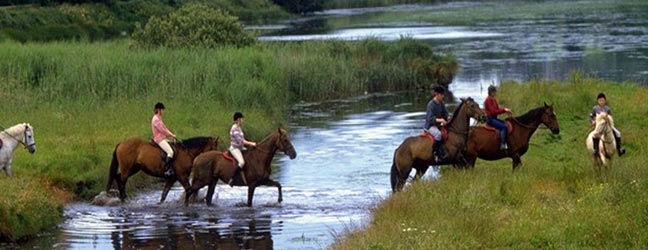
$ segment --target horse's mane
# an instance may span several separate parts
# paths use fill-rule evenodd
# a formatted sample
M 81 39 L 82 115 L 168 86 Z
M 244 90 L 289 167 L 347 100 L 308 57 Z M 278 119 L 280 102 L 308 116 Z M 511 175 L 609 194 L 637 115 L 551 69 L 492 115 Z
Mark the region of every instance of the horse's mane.
M 4 130 L 5 132 L 10 134 L 12 135 L 16 134 L 17 131 L 27 126 L 31 127 L 31 125 L 27 123 L 21 123 L 17 124 Z
M 197 136 L 199 137 L 194 137 L 182 140 L 182 145 L 187 148 L 197 148 L 205 146 L 210 140 L 214 140 L 215 138 L 207 136 Z
M 540 107 L 533 109 L 522 115 L 515 117 L 514 119 L 524 124 L 529 124 L 535 121 L 544 111 L 544 107 Z M 508 121 L 511 118 L 507 118 Z
M 607 118 L 612 126 L 613 126 L 614 122 L 613 117 L 610 115 L 606 113 L 600 113 L 596 115 L 595 119 L 596 123 L 599 123 L 600 119 L 601 120 L 605 121 L 607 116 Z

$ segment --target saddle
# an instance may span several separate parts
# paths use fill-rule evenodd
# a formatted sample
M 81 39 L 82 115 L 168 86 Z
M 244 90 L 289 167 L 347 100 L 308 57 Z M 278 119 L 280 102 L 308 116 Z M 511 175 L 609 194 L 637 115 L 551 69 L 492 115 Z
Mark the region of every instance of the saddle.
M 510 135 L 513 131 L 514 127 L 512 125 L 510 121 L 506 121 L 505 123 L 508 129 L 508 131 L 507 135 Z M 498 131 L 496 128 L 486 124 L 482 126 L 485 130 L 494 132 L 494 133 Z
M 434 137 L 430 133 L 425 130 L 423 130 L 419 135 L 420 137 L 424 137 L 429 139 L 432 143 L 433 142 L 435 141 Z M 442 138 L 442 142 L 444 143 L 448 140 L 449 134 L 447 129 L 445 128 L 447 127 L 443 127 L 441 128 Z
M 148 142 L 154 147 L 155 147 L 161 151 L 161 159 L 163 162 L 165 161 L 167 157 L 167 153 L 152 139 Z M 174 152 L 177 152 L 177 150 L 174 144 L 173 143 L 169 143 L 169 144 Z
M 247 181 L 243 176 L 245 171 L 241 171 L 239 175 L 235 176 L 232 176 L 234 185 L 243 186 L 247 185 Z M 229 150 L 225 150 L 222 154 L 225 159 L 230 161 L 231 163 L 232 161 L 232 166 L 233 168 L 237 168 L 238 161 L 233 156 Z

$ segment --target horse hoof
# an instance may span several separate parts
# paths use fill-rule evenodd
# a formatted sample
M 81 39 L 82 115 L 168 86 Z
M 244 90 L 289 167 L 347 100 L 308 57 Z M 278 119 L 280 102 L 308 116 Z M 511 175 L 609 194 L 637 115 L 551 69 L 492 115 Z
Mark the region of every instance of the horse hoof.
M 283 199 L 278 199 L 278 203 L 282 203 Z

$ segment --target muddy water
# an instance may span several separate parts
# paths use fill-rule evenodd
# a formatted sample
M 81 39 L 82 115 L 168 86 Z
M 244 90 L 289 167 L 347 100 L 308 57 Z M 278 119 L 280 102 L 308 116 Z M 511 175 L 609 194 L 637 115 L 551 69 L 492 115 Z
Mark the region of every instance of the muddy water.
M 369 209 L 390 194 L 389 171 L 393 151 L 404 138 L 420 131 L 427 97 L 404 93 L 374 95 L 322 103 L 300 103 L 293 107 L 290 129 L 291 137 L 298 154 L 297 159 L 289 160 L 287 156 L 279 155 L 273 163 L 273 179 L 281 182 L 284 188 L 284 203 L 277 204 L 277 189 L 266 187 L 259 188 L 255 194 L 254 206 L 250 208 L 243 206 L 247 192 L 245 188 L 231 188 L 221 182 L 216 189 L 215 206 L 207 207 L 202 203 L 196 203 L 185 209 L 179 202 L 183 190 L 179 187 L 173 188 L 165 204 L 157 205 L 161 191 L 153 191 L 136 194 L 122 207 L 100 207 L 82 203 L 70 204 L 65 210 L 65 221 L 53 232 L 42 235 L 20 247 L 47 249 L 284 249 L 324 249 L 335 240 L 335 235 L 366 223 Z M 480 95 L 458 89 L 455 96 Z M 431 169 L 425 178 L 433 178 L 437 174 Z

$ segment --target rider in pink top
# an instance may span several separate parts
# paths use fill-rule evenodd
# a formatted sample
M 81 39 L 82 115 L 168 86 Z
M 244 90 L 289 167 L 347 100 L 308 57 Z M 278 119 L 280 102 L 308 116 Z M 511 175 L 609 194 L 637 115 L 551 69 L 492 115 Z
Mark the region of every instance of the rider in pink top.
M 168 177 L 174 174 L 173 170 L 170 166 L 170 163 L 174 156 L 174 152 L 167 139 L 169 137 L 175 138 L 175 134 L 172 133 L 164 124 L 162 120 L 162 115 L 163 117 L 165 106 L 161 103 L 156 103 L 154 110 L 155 113 L 151 121 L 151 125 L 153 136 L 153 141 L 159 145 L 162 150 L 166 152 L 167 156 L 165 160 L 165 171 L 164 175 Z

